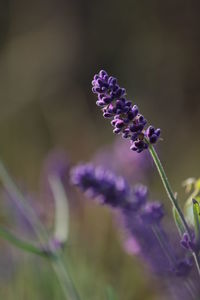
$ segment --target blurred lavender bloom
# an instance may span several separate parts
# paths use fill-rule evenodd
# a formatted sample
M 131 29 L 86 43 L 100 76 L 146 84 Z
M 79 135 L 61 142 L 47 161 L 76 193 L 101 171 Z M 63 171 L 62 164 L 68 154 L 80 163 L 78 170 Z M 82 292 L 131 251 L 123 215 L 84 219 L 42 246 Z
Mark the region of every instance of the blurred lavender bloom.
M 157 202 L 152 202 L 145 205 L 141 214 L 141 217 L 145 223 L 150 224 L 159 224 L 161 220 L 164 216 L 164 212 L 163 205 L 161 203 Z
M 123 226 L 127 231 L 129 236 L 133 237 L 135 241 L 139 244 L 140 248 L 139 255 L 150 268 L 154 274 L 164 275 L 165 276 L 169 275 L 170 271 L 172 268 L 159 243 L 151 227 L 145 222 L 140 213 L 135 214 L 135 212 L 131 211 L 127 211 L 122 213 Z
M 126 94 L 126 90 L 118 85 L 117 79 L 111 76 L 109 77 L 106 71 L 102 70 L 97 74 L 95 75 L 92 84 L 92 89 L 93 93 L 97 94 L 98 98 L 97 105 L 102 108 L 104 118 L 112 118 L 111 125 L 114 127 L 113 132 L 116 134 L 122 134 L 122 137 L 130 139 L 132 144 L 130 149 L 139 153 L 148 148 L 148 143 L 152 144 L 156 143 L 160 135 L 160 129 L 156 129 L 151 125 L 146 129 L 145 129 L 147 122 L 143 115 L 140 114 L 137 105 L 133 105 L 132 102 L 127 100 L 125 96 Z
M 182 260 L 178 260 L 175 266 L 174 271 L 177 276 L 182 277 L 187 277 L 191 271 L 192 264 L 190 260 L 186 259 L 180 259 Z
M 192 260 L 188 253 L 180 247 L 179 238 L 174 230 L 169 230 L 170 236 L 163 227 L 162 220 L 165 214 L 164 213 L 163 205 L 159 202 L 147 202 L 148 194 L 148 188 L 142 185 L 137 185 L 132 188 L 130 188 L 123 178 L 116 176 L 112 171 L 106 171 L 101 167 L 95 167 L 91 164 L 79 165 L 72 169 L 71 174 L 71 180 L 73 184 L 79 187 L 82 191 L 86 192 L 89 197 L 100 199 L 100 203 L 105 204 L 115 210 L 118 222 L 123 231 L 124 241 L 124 249 L 131 255 L 137 255 L 149 269 L 159 280 L 165 289 L 165 293 L 170 293 L 170 299 L 183 299 L 187 300 L 194 299 L 198 294 L 198 290 L 196 274 L 193 270 Z M 190 286 L 190 279 L 193 278 L 193 286 Z M 117 184 L 120 178 L 120 185 Z
M 192 237 L 192 241 L 188 235 L 189 234 L 185 232 L 183 235 L 181 240 L 180 243 L 182 246 L 183 247 L 188 250 L 192 251 L 192 252 L 197 250 L 197 246 L 195 242 L 195 236 L 193 232 Z
M 128 231 L 128 235 L 133 237 L 137 242 L 140 246 L 140 255 L 154 273 L 160 275 L 164 277 L 173 276 L 184 277 L 188 276 L 192 266 L 190 261 L 188 260 L 183 252 L 181 252 L 179 248 L 178 237 L 175 237 L 176 243 L 176 249 L 172 245 L 170 240 L 161 223 L 164 213 L 163 205 L 158 202 L 149 202 L 141 206 L 140 210 L 136 212 L 132 210 L 122 211 L 122 215 L 123 225 L 126 229 Z
M 91 164 L 83 164 L 76 167 L 72 169 L 71 174 L 71 179 L 72 183 L 76 185 L 89 195 L 90 197 L 97 198 L 102 204 L 106 204 L 115 207 L 119 207 L 125 205 L 129 196 L 130 189 L 127 183 L 123 177 L 119 177 L 115 176 L 112 172 L 105 169 L 101 167 L 95 167 Z
M 193 292 L 194 287 L 192 283 L 191 285 L 191 282 L 184 282 L 181 278 L 173 279 L 167 283 L 168 298 L 167 296 L 166 300 L 170 299 L 179 300 L 197 300 L 198 298 L 198 292 L 195 287 L 195 291 Z
M 137 211 L 138 210 L 146 203 L 148 194 L 148 190 L 147 186 L 145 186 L 141 184 L 138 184 L 134 186 L 132 190 L 131 197 L 132 201 L 131 202 L 135 205 L 131 207 L 137 207 Z
M 71 181 L 83 191 L 92 198 L 100 199 L 100 203 L 105 204 L 113 208 L 117 208 L 121 219 L 121 223 L 128 234 L 129 244 L 127 240 L 126 247 L 131 246 L 129 245 L 136 246 L 136 251 L 133 246 L 133 250 L 138 253 L 156 274 L 167 276 L 171 274 L 175 276 L 186 276 L 189 272 L 191 265 L 184 259 L 184 255 L 178 255 L 171 245 L 168 237 L 161 225 L 161 221 L 164 215 L 163 205 L 158 202 L 147 202 L 148 189 L 140 184 L 131 189 L 122 177 L 118 177 L 110 171 L 107 171 L 100 167 L 95 167 L 90 164 L 82 164 L 72 169 L 71 174 Z
M 124 248 L 127 253 L 131 255 L 135 255 L 139 254 L 141 250 L 139 245 L 137 241 L 135 240 L 133 236 L 129 236 L 131 237 L 126 238 L 124 242 Z
M 128 140 L 122 140 L 117 137 L 113 144 L 100 148 L 95 154 L 92 160 L 94 164 L 101 165 L 127 178 L 130 182 L 134 181 L 135 182 L 147 180 L 146 179 L 151 169 L 151 158 L 149 152 L 145 151 L 139 155 L 137 152 L 131 152 L 129 149 L 129 144 Z
M 121 206 L 122 211 L 126 212 L 127 211 L 137 212 L 143 207 L 147 200 L 148 192 L 148 191 L 147 187 L 141 184 L 138 184 L 134 186 L 134 187 L 130 189 L 129 198 L 123 206 L 122 208 Z

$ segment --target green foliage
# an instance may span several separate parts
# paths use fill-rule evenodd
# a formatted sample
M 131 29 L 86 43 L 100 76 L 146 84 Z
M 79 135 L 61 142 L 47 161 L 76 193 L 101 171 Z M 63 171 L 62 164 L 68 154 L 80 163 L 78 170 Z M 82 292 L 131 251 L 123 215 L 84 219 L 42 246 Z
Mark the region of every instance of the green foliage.
M 200 178 L 197 179 L 193 178 L 187 178 L 183 183 L 184 189 L 185 187 L 185 192 L 189 195 L 186 200 L 185 204 L 184 209 L 185 214 L 188 221 L 191 225 L 194 225 L 194 221 L 193 204 L 193 199 L 195 199 L 199 204 L 200 202 Z
M 63 186 L 60 180 L 57 176 L 49 176 L 49 181 L 50 185 L 54 198 L 55 207 L 54 228 L 54 238 L 63 244 L 67 242 L 69 231 L 69 217 L 68 200 Z
M 195 232 L 196 242 L 199 243 L 200 239 L 200 207 L 198 201 L 197 202 L 194 198 L 193 201 L 193 212 L 194 220 Z

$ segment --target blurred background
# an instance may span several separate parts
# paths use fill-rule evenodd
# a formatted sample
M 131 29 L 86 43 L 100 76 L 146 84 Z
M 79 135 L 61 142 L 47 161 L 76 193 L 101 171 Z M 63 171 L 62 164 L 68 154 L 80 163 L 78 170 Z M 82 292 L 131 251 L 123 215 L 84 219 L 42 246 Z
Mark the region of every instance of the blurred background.
M 70 164 L 97 159 L 102 148 L 113 153 L 116 144 L 109 122 L 105 121 L 95 104 L 96 98 L 91 92 L 91 81 L 94 74 L 103 68 L 119 79 L 119 84 L 127 89 L 128 97 L 136 103 L 149 122 L 162 129 L 163 141 L 159 143 L 158 151 L 174 188 L 180 196 L 184 196 L 181 182 L 188 177 L 198 177 L 200 166 L 199 162 L 200 148 L 199 134 L 200 98 L 200 30 L 200 1 L 171 0 L 167 1 L 153 0 L 144 1 L 140 0 L 109 1 L 85 0 L 33 0 L 0 0 L 0 156 L 19 185 L 34 196 L 34 205 L 41 208 L 46 226 L 51 228 L 52 203 L 43 193 L 41 198 L 41 168 L 48 153 L 54 149 L 63 149 Z M 83 299 L 105 299 L 105 289 L 112 287 L 120 299 L 132 300 L 149 299 L 160 299 L 155 291 L 156 283 L 143 267 L 139 260 L 126 254 L 121 243 L 120 234 L 110 212 L 84 199 L 80 194 L 70 200 L 71 212 L 71 225 L 69 246 L 66 250 L 71 258 L 71 272 Z M 40 258 L 25 255 L 0 239 L 0 298 L 9 300 L 38 299 L 64 299 L 58 283 L 47 262 L 42 262 Z M 166 197 L 156 172 L 150 161 L 150 167 L 138 178 L 131 178 L 133 183 L 139 180 L 150 185 L 151 198 L 160 199 L 168 205 Z M 2 200 L 0 218 L 13 229 L 18 225 L 12 222 L 11 212 L 14 207 Z M 123 157 L 122 151 L 117 158 Z

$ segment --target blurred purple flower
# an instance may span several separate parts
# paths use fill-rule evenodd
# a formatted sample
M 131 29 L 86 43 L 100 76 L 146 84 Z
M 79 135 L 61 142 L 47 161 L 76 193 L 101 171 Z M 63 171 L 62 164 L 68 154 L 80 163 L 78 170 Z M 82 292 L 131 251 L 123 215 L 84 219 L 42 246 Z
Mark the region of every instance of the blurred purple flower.
M 124 248 L 127 253 L 131 255 L 135 255 L 139 254 L 141 249 L 140 248 L 139 244 L 138 243 L 134 238 L 134 237 L 131 236 L 129 237 L 126 239 L 125 238 L 124 244 Z
M 105 167 L 110 169 L 115 172 L 122 175 L 130 181 L 135 181 L 134 182 L 146 180 L 147 176 L 151 169 L 151 158 L 149 152 L 145 151 L 139 155 L 137 152 L 131 152 L 128 147 L 129 143 L 128 141 L 117 138 L 112 145 L 105 146 L 97 151 L 92 160 L 94 164 L 101 165 Z
M 158 224 L 164 216 L 164 212 L 163 205 L 161 203 L 157 202 L 153 202 L 149 203 L 144 207 L 142 212 L 141 217 L 146 224 Z
M 102 204 L 106 204 L 115 207 L 119 207 L 125 205 L 129 196 L 130 190 L 128 185 L 124 178 L 115 176 L 112 172 L 105 169 L 101 167 L 95 167 L 91 164 L 83 164 L 76 167 L 72 169 L 71 174 L 71 179 L 72 183 L 78 186 L 82 190 L 87 193 L 90 197 L 97 198 Z
M 122 224 L 124 228 L 126 228 L 128 235 L 132 237 L 138 244 L 140 248 L 139 255 L 150 268 L 154 273 L 162 275 L 169 275 L 170 271 L 172 268 L 159 243 L 150 225 L 146 223 L 140 212 L 135 213 L 135 212 L 129 210 L 122 213 Z
M 138 185 L 133 188 L 130 188 L 125 180 L 121 177 L 116 176 L 113 172 L 105 170 L 101 167 L 95 167 L 90 164 L 82 164 L 84 165 L 79 165 L 72 169 L 71 174 L 71 181 L 83 191 L 92 198 L 97 198 L 103 204 L 105 204 L 113 208 L 117 208 L 120 216 L 121 223 L 128 233 L 129 241 L 130 242 L 125 245 L 131 249 L 131 243 L 133 247 L 133 252 L 138 253 L 156 274 L 160 274 L 166 276 L 173 273 L 176 276 L 186 276 L 191 266 L 184 259 L 184 255 L 180 256 L 171 245 L 169 239 L 162 226 L 161 221 L 164 216 L 163 204 L 156 202 L 147 202 L 148 189 L 142 185 Z M 177 265 L 178 260 L 182 262 L 181 264 Z M 185 262 L 185 269 L 183 263 L 183 262 Z M 179 243 L 177 244 L 180 249 Z
M 192 251 L 192 252 L 197 250 L 197 246 L 195 242 L 195 236 L 193 232 L 192 236 L 192 240 L 190 240 L 190 236 L 189 238 L 188 233 L 185 232 L 183 235 L 181 240 L 180 243 L 182 246 L 183 247 L 188 250 Z

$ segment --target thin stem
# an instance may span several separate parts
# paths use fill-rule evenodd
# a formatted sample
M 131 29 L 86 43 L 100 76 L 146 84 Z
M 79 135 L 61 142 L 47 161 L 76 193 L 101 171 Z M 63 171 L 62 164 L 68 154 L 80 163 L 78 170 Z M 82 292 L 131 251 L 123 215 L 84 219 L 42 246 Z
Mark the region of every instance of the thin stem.
M 185 281 L 184 283 L 186 288 L 187 288 L 189 292 L 192 297 L 192 299 L 196 299 L 196 295 L 194 291 L 193 292 L 193 288 L 190 281 Z
M 11 232 L 4 228 L 0 227 L 0 236 L 2 237 L 11 243 L 15 246 L 25 251 L 42 256 L 47 256 L 46 253 L 39 248 L 30 243 L 20 239 L 13 234 Z
M 154 225 L 152 226 L 152 230 L 155 236 L 158 241 L 160 246 L 163 251 L 164 254 L 167 258 L 169 262 L 173 267 L 174 264 L 174 257 L 172 257 L 170 253 L 169 254 L 163 238 L 159 229 L 158 226 Z
M 51 261 L 52 266 L 54 270 L 61 285 L 64 292 L 67 297 L 68 300 L 80 300 L 79 294 L 78 293 L 76 289 L 73 281 L 70 275 L 69 276 L 69 271 L 68 271 L 66 266 L 63 261 L 62 257 L 59 255 L 55 255 L 53 259 Z
M 181 208 L 180 208 L 176 198 L 175 199 L 174 193 L 173 193 L 169 182 L 163 167 L 159 158 L 153 146 L 146 140 L 149 145 L 149 151 L 153 159 L 158 171 L 167 194 L 172 204 L 175 208 L 180 219 L 183 225 L 191 240 L 192 240 L 192 235 L 188 225 L 182 212 Z M 197 252 L 192 252 L 193 255 L 197 269 L 199 275 L 200 277 L 200 262 L 199 257 Z
M 175 208 L 181 220 L 186 232 L 187 232 L 190 237 L 191 238 L 192 238 L 190 230 L 188 225 L 185 219 L 181 209 L 178 204 L 177 200 L 175 197 L 165 172 L 160 160 L 153 146 L 149 143 L 149 151 L 153 159 L 158 171 L 162 181 L 165 189 L 170 200 L 172 204 Z
M 198 271 L 200 277 L 200 261 L 198 253 L 194 252 L 192 254 L 194 258 L 195 263 Z

